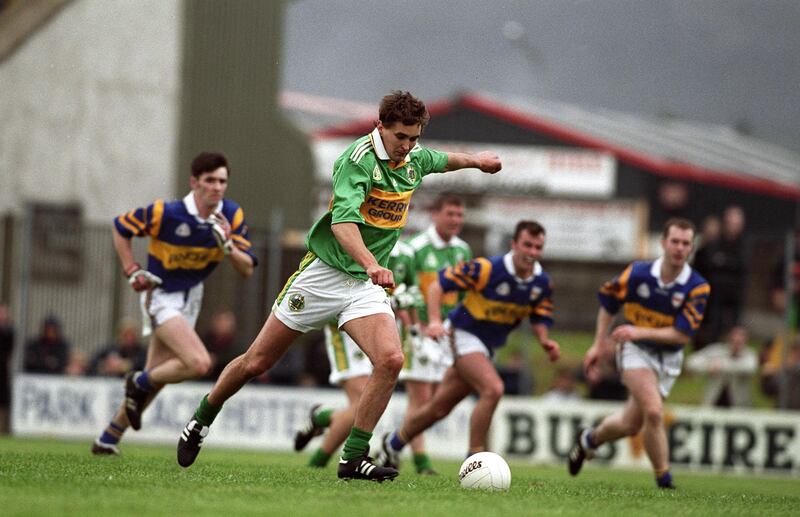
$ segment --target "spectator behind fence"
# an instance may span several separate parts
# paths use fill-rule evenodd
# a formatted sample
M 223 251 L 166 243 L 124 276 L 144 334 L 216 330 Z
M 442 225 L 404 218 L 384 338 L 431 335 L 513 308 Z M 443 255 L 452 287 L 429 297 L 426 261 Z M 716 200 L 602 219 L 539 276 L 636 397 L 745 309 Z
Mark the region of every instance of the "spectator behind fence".
M 569 366 L 562 366 L 557 370 L 552 382 L 551 389 L 542 395 L 541 400 L 556 403 L 563 403 L 580 400 L 581 396 L 578 392 L 576 384 L 577 384 L 576 368 Z
M 687 360 L 687 369 L 694 373 L 701 374 L 707 377 L 702 403 L 706 406 L 729 407 L 752 407 L 752 385 L 751 381 L 758 370 L 758 358 L 756 352 L 749 348 L 747 343 L 749 335 L 745 327 L 738 325 L 729 330 L 726 341 L 711 344 L 690 355 Z
M 91 375 L 121 377 L 131 370 L 141 370 L 145 365 L 147 353 L 140 340 L 138 326 L 134 320 L 127 318 L 123 318 L 118 325 L 116 338 L 94 356 L 89 364 L 88 373 Z
M 64 374 L 70 359 L 70 344 L 63 336 L 60 322 L 55 316 L 49 315 L 42 322 L 41 334 L 28 342 L 24 355 L 24 371 L 29 373 Z
M 11 390 L 11 373 L 10 362 L 12 354 L 14 342 L 14 331 L 10 317 L 10 311 L 7 305 L 0 303 L 0 435 L 8 434 L 10 429 L 10 422 L 9 418 L 10 412 Z
M 721 234 L 718 240 L 710 242 L 698 259 L 696 255 L 694 263 L 696 269 L 711 285 L 711 293 L 703 325 L 693 344 L 699 349 L 707 344 L 721 339 L 724 329 L 738 325 L 746 293 L 747 266 L 744 242 L 745 214 L 741 207 L 732 205 L 726 208 L 723 215 Z
M 775 262 L 771 276 L 770 295 L 772 304 L 777 313 L 783 315 L 789 303 L 790 311 L 790 325 L 793 330 L 798 331 L 800 319 L 798 316 L 798 311 L 800 307 L 800 227 L 794 231 L 794 245 L 793 256 L 794 258 L 790 267 L 790 273 L 792 280 L 792 292 L 790 296 L 787 296 L 786 287 L 786 267 L 785 252 L 782 251 L 779 258 Z
M 237 341 L 237 321 L 233 312 L 229 310 L 225 310 L 217 312 L 212 316 L 209 329 L 205 335 L 203 341 L 210 355 L 212 361 L 212 365 L 207 375 L 202 379 L 209 380 L 216 380 L 226 365 L 241 352 L 239 349 Z

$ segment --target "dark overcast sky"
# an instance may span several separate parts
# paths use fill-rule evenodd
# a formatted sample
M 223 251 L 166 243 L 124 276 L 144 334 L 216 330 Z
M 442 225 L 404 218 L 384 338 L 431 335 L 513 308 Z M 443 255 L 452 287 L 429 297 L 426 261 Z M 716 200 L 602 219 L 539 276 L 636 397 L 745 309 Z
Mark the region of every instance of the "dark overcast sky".
M 754 136 L 800 152 L 800 0 L 416 0 L 398 1 L 356 0 L 294 0 L 287 6 L 286 39 L 282 64 L 284 89 L 373 103 L 391 89 L 407 89 L 428 101 L 442 99 L 462 90 L 479 90 L 502 94 L 543 97 L 582 105 L 604 107 L 625 112 L 672 115 L 693 120 L 733 125 L 744 121 Z M 504 26 L 509 34 L 520 36 L 515 40 L 504 36 Z

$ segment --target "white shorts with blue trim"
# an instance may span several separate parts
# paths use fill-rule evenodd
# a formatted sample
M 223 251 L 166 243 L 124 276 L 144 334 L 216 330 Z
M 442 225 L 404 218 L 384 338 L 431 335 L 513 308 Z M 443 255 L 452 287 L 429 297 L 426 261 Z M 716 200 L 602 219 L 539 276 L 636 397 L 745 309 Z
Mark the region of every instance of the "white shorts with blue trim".
M 193 329 L 201 309 L 203 294 L 203 284 L 199 283 L 186 291 L 167 292 L 158 287 L 140 294 L 140 306 L 143 318 L 142 327 L 142 336 L 146 337 L 152 334 L 153 330 L 169 319 L 179 316 L 183 316 Z
M 666 398 L 670 392 L 681 372 L 683 359 L 683 350 L 659 350 L 641 346 L 631 342 L 624 342 L 617 348 L 617 361 L 619 371 L 638 369 L 648 369 L 653 370 L 657 377 L 659 390 L 662 396 Z

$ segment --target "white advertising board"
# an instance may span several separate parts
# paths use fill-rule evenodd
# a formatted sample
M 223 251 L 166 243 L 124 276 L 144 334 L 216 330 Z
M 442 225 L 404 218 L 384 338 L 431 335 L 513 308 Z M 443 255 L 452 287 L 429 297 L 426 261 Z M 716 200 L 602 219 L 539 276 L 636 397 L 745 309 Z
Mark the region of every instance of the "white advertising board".
M 797 477 L 800 473 L 800 420 L 797 413 L 760 410 L 714 410 L 696 407 L 671 406 L 666 411 L 671 465 L 676 468 L 744 473 L 769 473 Z M 14 381 L 12 432 L 18 436 L 35 436 L 93 440 L 99 435 L 119 406 L 122 394 L 122 381 L 114 379 L 19 374 Z M 346 403 L 342 392 L 328 389 L 288 388 L 248 385 L 227 402 L 203 446 L 292 451 L 294 432 L 304 424 L 311 406 L 318 403 L 339 408 Z M 589 401 L 551 403 L 528 397 L 504 397 L 495 413 L 490 438 L 490 447 L 510 460 L 563 465 L 577 430 L 622 407 L 618 404 Z M 145 414 L 142 431 L 128 431 L 123 441 L 175 444 L 183 427 L 210 386 L 204 383 L 184 383 L 166 387 Z M 469 419 L 474 401 L 467 399 L 426 434 L 426 445 L 432 456 L 462 460 L 467 450 Z M 597 458 L 587 467 L 614 466 L 650 469 L 640 438 L 633 437 L 600 447 Z M 373 447 L 384 432 L 394 429 L 401 423 L 406 404 L 405 395 L 396 392 L 374 434 Z

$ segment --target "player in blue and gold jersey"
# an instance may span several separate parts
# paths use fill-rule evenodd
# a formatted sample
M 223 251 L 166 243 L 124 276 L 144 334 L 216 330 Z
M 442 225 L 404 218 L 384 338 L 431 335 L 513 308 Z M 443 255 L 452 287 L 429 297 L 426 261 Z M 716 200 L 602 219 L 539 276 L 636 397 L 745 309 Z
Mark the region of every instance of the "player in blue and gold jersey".
M 596 428 L 580 430 L 568 458 L 569 473 L 574 476 L 579 472 L 584 460 L 593 458 L 595 449 L 601 444 L 643 432 L 645 450 L 655 471 L 657 487 L 674 488 L 668 462 L 668 443 L 663 424 L 663 402 L 681 371 L 684 349 L 701 324 L 710 291 L 709 283 L 686 263 L 692 250 L 696 229 L 689 220 L 675 218 L 666 222 L 662 238 L 663 256 L 655 261 L 632 263 L 617 277 L 603 285 L 599 292 L 600 308 L 598 313 L 595 340 L 585 355 L 584 366 L 588 376 L 611 346 L 617 346 L 617 359 L 623 381 L 630 394 L 624 410 L 605 418 Z M 621 310 L 624 322 L 609 333 L 615 317 Z
M 117 444 L 129 425 L 137 431 L 141 426 L 141 415 L 145 407 L 164 385 L 202 377 L 212 365 L 211 358 L 194 328 L 200 309 L 205 278 L 227 257 L 242 276 L 249 278 L 257 261 L 251 250 L 243 210 L 234 202 L 224 198 L 229 174 L 227 160 L 222 154 L 203 152 L 192 161 L 190 181 L 191 192 L 181 200 L 166 202 L 159 200 L 144 208 L 139 208 L 117 217 L 114 221 L 113 240 L 124 272 L 133 290 L 140 292 L 144 336 L 150 335 L 147 363 L 144 372 L 129 372 L 125 381 L 125 399 L 120 409 L 92 448 L 94 454 L 119 454 Z M 131 241 L 132 237 L 150 237 L 147 269 L 142 268 L 134 259 Z
M 539 263 L 545 245 L 545 229 L 534 221 L 521 221 L 516 226 L 509 254 L 487 258 L 478 258 L 443 269 L 439 274 L 439 279 L 429 287 L 427 301 L 429 319 L 425 334 L 450 342 L 455 360 L 431 399 L 409 413 L 399 430 L 385 435 L 378 460 L 385 465 L 398 468 L 400 450 L 415 437 L 446 416 L 456 405 L 473 392 L 479 395 L 470 420 L 468 455 L 486 450 L 488 431 L 494 411 L 504 391 L 504 385 L 492 361 L 496 349 L 504 345 L 510 332 L 525 318 L 529 319 L 533 333 L 552 361 L 559 360 L 560 346 L 548 336 L 553 320 L 552 283 Z M 440 315 L 440 306 L 444 292 L 464 291 L 467 296 L 449 313 L 447 322 L 443 324 Z

